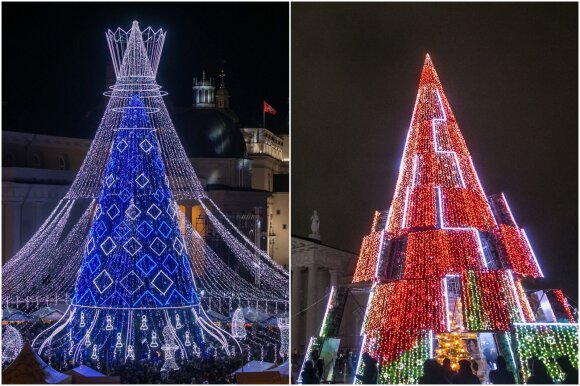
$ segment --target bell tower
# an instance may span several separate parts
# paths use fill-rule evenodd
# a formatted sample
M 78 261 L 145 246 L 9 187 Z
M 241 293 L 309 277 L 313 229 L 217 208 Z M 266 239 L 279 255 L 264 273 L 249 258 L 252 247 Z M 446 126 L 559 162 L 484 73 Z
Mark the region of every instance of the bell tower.
M 226 89 L 225 82 L 226 74 L 223 68 L 219 75 L 220 82 L 219 87 L 216 93 L 215 104 L 218 109 L 229 109 L 230 105 L 229 102 L 230 96 L 228 90 Z
M 193 106 L 196 108 L 215 108 L 215 88 L 213 78 L 206 78 L 205 71 L 202 71 L 202 79 L 194 78 L 193 83 Z

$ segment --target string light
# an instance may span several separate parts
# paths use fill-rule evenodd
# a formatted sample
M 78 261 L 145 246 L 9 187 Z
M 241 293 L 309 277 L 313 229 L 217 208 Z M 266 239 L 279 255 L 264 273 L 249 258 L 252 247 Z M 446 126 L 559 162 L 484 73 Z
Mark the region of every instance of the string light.
M 62 346 L 74 364 L 96 355 L 99 362 L 145 355 L 151 357 L 150 349 L 163 344 L 170 358 L 177 350 L 184 360 L 190 355 L 205 355 L 207 343 L 216 345 L 220 354 L 229 355 L 229 347 L 237 345 L 236 339 L 211 321 L 204 310 L 204 302 L 218 304 L 251 300 L 267 314 L 288 303 L 288 272 L 252 243 L 207 196 L 179 140 L 162 98 L 165 94 L 156 83 L 155 77 L 165 37 L 164 31 L 142 30 L 135 21 L 130 30 L 108 31 L 107 37 L 118 81 L 106 94 L 110 99 L 100 125 L 85 159 L 68 193 L 33 237 L 3 268 L 3 291 L 6 302 L 16 304 L 42 300 L 68 301 L 71 305 L 61 320 L 37 336 L 32 344 L 41 355 L 57 353 Z M 247 280 L 227 266 L 184 217 L 177 204 L 181 200 L 200 202 L 215 230 L 244 268 L 251 268 L 259 261 L 260 286 Z M 251 333 L 246 339 L 254 350 L 259 345 L 280 345 L 281 331 Z M 158 334 L 169 326 L 171 335 L 158 342 Z M 206 294 L 203 299 L 198 296 L 202 290 Z
M 463 342 L 464 337 L 477 338 L 477 332 L 493 332 L 502 336 L 509 334 L 515 324 L 536 321 L 521 283 L 522 276 L 541 277 L 542 273 L 525 232 L 518 227 L 504 194 L 486 197 L 466 145 L 429 56 L 426 56 L 410 126 L 407 135 L 394 194 L 387 217 L 385 233 L 377 229 L 378 217 L 375 213 L 370 233 L 363 238 L 353 283 L 371 282 L 373 286 L 368 302 L 361 332 L 364 338 L 360 354 L 367 352 L 379 362 L 379 383 L 416 383 L 421 374 L 424 360 L 435 355 L 440 360 L 449 356 L 456 367 L 459 360 L 469 357 Z M 565 304 L 565 299 L 556 292 L 553 296 L 558 304 Z M 356 373 L 362 374 L 364 366 L 359 357 Z M 508 338 L 503 346 L 515 358 Z M 562 305 L 567 319 L 573 322 L 569 308 Z M 439 346 L 433 354 L 433 333 L 437 338 Z
M 560 309 L 564 312 L 566 316 L 568 321 L 571 323 L 575 323 L 575 320 L 569 306 L 568 302 L 563 293 L 562 290 L 558 289 L 554 289 L 554 290 L 549 291 L 548 296 L 550 297 L 554 297 L 556 304 L 558 304 Z
M 232 334 L 235 338 L 242 339 L 246 337 L 245 320 L 242 308 L 237 308 L 233 315 L 231 324 Z
M 384 236 L 384 231 L 380 231 L 378 232 L 374 232 L 364 237 L 359 255 L 356 269 L 353 278 L 353 283 L 364 282 L 374 279 L 378 260 L 381 252 L 382 240 Z
M 19 331 L 15 328 L 9 325 L 7 325 L 2 335 L 2 362 L 7 363 L 12 362 L 20 353 L 23 347 L 23 341 L 22 336 Z
M 289 341 L 288 337 L 289 329 L 289 320 L 287 316 L 285 317 L 277 317 L 277 325 L 280 332 L 280 344 L 279 355 L 284 359 L 288 357 L 289 351 Z
M 517 344 L 520 363 L 523 374 L 525 380 L 532 374 L 528 365 L 528 360 L 534 357 L 539 359 L 546 365 L 549 374 L 555 382 L 560 382 L 564 380 L 564 375 L 555 360 L 561 356 L 567 356 L 570 360 L 574 367 L 578 366 L 578 324 L 547 323 L 543 324 L 531 323 L 527 324 L 514 324 L 515 329 L 514 334 Z
M 523 231 L 515 227 L 507 225 L 501 224 L 499 226 L 501 239 L 504 247 L 508 263 L 512 268 L 514 272 L 522 276 L 537 277 L 541 277 L 543 276 L 532 254 L 532 250 L 524 236 Z

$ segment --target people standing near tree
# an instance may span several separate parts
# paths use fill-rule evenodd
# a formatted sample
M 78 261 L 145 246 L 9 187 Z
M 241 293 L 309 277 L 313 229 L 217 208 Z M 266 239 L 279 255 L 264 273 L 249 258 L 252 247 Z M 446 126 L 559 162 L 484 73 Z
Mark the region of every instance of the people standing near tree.
M 378 378 L 378 374 L 377 361 L 369 354 L 366 351 L 362 356 L 362 360 L 364 364 L 364 368 L 363 375 L 355 375 L 357 379 L 358 379 L 364 384 L 377 384 Z
M 564 373 L 566 378 L 560 383 L 565 384 L 578 384 L 578 371 L 572 364 L 568 356 L 562 356 L 556 359 L 558 364 Z
M 507 370 L 507 364 L 503 356 L 497 356 L 496 363 L 497 369 L 490 371 L 489 376 L 490 382 L 494 384 L 515 384 L 515 378 L 513 372 Z
M 312 362 L 315 370 L 319 379 L 322 380 L 324 375 L 324 362 L 322 358 L 320 358 L 320 354 L 318 350 L 313 350 L 311 354 L 310 359 Z
M 471 366 L 471 362 L 467 360 L 460 360 L 459 363 L 459 370 L 457 374 L 453 376 L 452 381 L 453 384 L 482 384 L 477 376 L 473 374 Z
M 457 373 L 452 369 L 451 364 L 451 360 L 448 358 L 444 358 L 442 366 L 443 373 L 448 382 L 451 382 L 452 377 Z
M 314 363 L 310 360 L 309 360 L 304 364 L 304 368 L 301 375 L 303 384 L 319 384 L 320 380 L 314 367 Z
M 421 384 L 447 384 L 451 382 L 446 378 L 444 370 L 435 359 L 428 359 L 424 362 L 423 369 L 423 375 L 419 378 L 418 383 Z
M 532 374 L 527 381 L 528 384 L 554 384 L 553 380 L 549 374 L 545 365 L 542 361 L 537 358 L 533 358 L 532 362 L 532 366 L 531 370 Z
M 354 370 L 355 365 L 354 362 L 354 358 L 355 358 L 353 353 L 352 350 L 349 349 L 347 353 L 347 374 L 352 374 L 352 373 Z

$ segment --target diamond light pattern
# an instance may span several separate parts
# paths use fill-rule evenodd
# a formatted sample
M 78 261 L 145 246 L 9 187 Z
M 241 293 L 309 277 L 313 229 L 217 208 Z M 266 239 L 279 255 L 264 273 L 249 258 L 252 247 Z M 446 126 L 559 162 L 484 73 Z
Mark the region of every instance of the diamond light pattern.
M 133 256 L 141 250 L 142 246 L 136 238 L 132 237 L 123 245 L 123 248 L 132 256 Z
M 104 184 L 99 197 L 98 208 L 108 215 L 93 223 L 86 253 L 87 269 L 82 271 L 77 279 L 78 296 L 75 300 L 78 306 L 127 307 L 191 306 L 199 299 L 196 293 L 190 267 L 177 263 L 181 261 L 188 261 L 181 237 L 177 217 L 172 214 L 175 204 L 168 186 L 156 136 L 143 105 L 143 99 L 137 94 L 133 94 L 128 102 L 129 106 L 120 125 L 123 129 L 115 132 L 115 141 L 105 174 L 116 182 L 110 185 Z M 90 297 L 85 295 L 88 282 L 97 288 Z M 180 296 L 172 296 L 173 288 Z M 95 253 L 95 245 L 99 246 Z
M 99 293 L 102 293 L 108 289 L 113 283 L 114 282 L 110 275 L 106 270 L 102 270 L 93 280 L 93 282 Z
M 134 271 L 130 271 L 124 278 L 120 280 L 120 284 L 125 288 L 130 295 L 132 295 L 140 288 L 144 285 L 144 283 Z
M 146 277 L 149 273 L 157 267 L 157 264 L 149 255 L 145 254 L 137 261 L 136 265 Z
M 173 280 L 166 274 L 161 270 L 158 273 L 151 282 L 154 287 L 160 292 L 164 295 L 166 294 L 173 284 Z
M 147 211 L 147 214 L 153 218 L 153 219 L 157 219 L 161 214 L 162 212 L 157 205 L 153 204 L 152 204 Z
M 167 343 L 161 332 L 174 323 L 177 335 L 171 338 L 184 344 L 177 353 L 177 359 L 209 354 L 206 340 L 223 356 L 233 355 L 235 341 L 202 312 L 201 298 L 197 294 L 196 285 L 206 290 L 210 302 L 222 288 L 236 293 L 240 299 L 265 303 L 265 308 L 288 309 L 288 272 L 255 246 L 236 228 L 207 195 L 181 145 L 162 98 L 165 94 L 156 83 L 155 77 L 165 33 L 148 29 L 142 32 L 135 21 L 129 31 L 118 30 L 106 33 L 118 81 L 104 94 L 110 98 L 95 137 L 85 159 L 68 192 L 38 231 L 3 269 L 3 291 L 12 299 L 34 296 L 73 294 L 66 316 L 50 327 L 51 333 L 44 332 L 35 339 L 34 350 L 45 359 L 56 355 L 55 361 L 72 361 L 74 366 L 94 359 L 104 367 L 116 365 L 112 362 L 141 358 L 153 347 Z M 196 200 L 202 206 L 227 246 L 246 267 L 251 267 L 258 256 L 267 268 L 259 272 L 262 280 L 259 287 L 222 263 L 220 256 L 203 241 L 197 246 L 195 232 L 177 209 L 176 200 Z M 197 254 L 206 256 L 216 270 L 197 270 Z M 201 248 L 192 259 L 189 255 L 190 246 Z M 264 344 L 279 343 L 277 337 L 271 335 Z M 78 208 L 83 208 L 80 219 L 75 219 Z M 139 329 L 142 320 L 146 321 L 146 330 Z M 182 232 L 187 233 L 187 249 L 184 242 Z

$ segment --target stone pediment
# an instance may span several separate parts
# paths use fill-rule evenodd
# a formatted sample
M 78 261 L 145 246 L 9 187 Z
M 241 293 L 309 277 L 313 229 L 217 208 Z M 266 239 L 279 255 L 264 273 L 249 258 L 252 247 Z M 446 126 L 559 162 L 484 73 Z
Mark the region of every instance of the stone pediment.
M 306 267 L 312 265 L 316 265 L 322 268 L 333 269 L 341 271 L 348 267 L 351 261 L 356 259 L 357 255 L 351 252 L 345 251 L 322 244 L 318 241 L 296 236 L 291 237 L 292 268 L 301 267 Z

